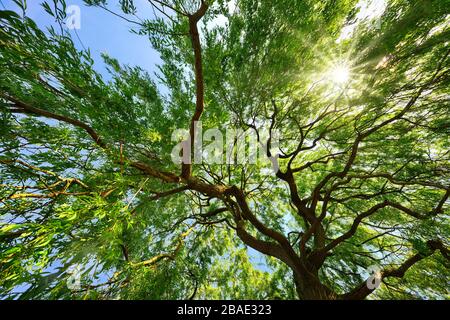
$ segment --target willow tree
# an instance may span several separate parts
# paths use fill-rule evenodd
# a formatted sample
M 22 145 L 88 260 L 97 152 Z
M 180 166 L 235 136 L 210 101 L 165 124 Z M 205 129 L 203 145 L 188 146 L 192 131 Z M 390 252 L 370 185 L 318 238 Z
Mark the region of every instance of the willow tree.
M 110 75 L 106 81 L 95 69 L 89 51 L 77 49 L 64 25 L 65 4 L 60 1 L 42 6 L 63 27 L 42 31 L 28 18 L 22 0 L 16 12 L 0 11 L 0 113 L 1 117 L 0 136 L 0 286 L 2 298 L 132 298 L 145 299 L 218 298 L 287 299 L 448 298 L 449 264 L 448 238 L 449 156 L 449 0 L 389 1 L 376 19 L 361 19 L 361 4 L 351 0 L 335 1 L 295 0 L 261 1 L 148 0 L 149 17 L 140 16 L 132 0 L 122 1 L 120 9 L 100 0 L 84 1 L 125 19 L 134 32 L 148 38 L 163 60 L 156 77 L 141 68 L 124 65 L 112 57 L 103 56 Z M 196 121 L 202 121 L 203 130 L 234 128 L 254 132 L 269 161 L 244 162 L 222 161 L 173 162 L 173 130 L 185 128 L 193 136 Z M 183 141 L 183 159 L 190 159 L 195 150 L 192 139 Z M 75 264 L 81 280 L 79 286 L 69 286 Z M 232 159 L 238 157 L 237 138 L 231 146 Z M 279 141 L 275 148 L 270 147 L 276 130 Z

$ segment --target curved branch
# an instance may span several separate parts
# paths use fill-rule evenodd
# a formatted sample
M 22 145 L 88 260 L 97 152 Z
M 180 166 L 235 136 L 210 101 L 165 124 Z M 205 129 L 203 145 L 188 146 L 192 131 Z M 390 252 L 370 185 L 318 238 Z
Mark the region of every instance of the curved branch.
M 49 111 L 34 107 L 18 99 L 7 94 L 2 92 L 0 95 L 3 98 L 13 103 L 17 110 L 10 110 L 15 113 L 29 113 L 65 122 L 73 125 L 77 127 L 82 129 L 88 133 L 97 145 L 104 149 L 107 147 L 106 143 L 102 140 L 98 134 L 93 128 L 86 124 L 78 120 L 65 116 L 60 115 Z
M 437 206 L 427 214 L 421 214 L 399 204 L 391 201 L 386 200 L 379 204 L 375 205 L 366 211 L 358 215 L 353 222 L 352 225 L 348 231 L 332 241 L 319 251 L 323 254 L 328 251 L 334 248 L 344 241 L 348 239 L 354 235 L 363 219 L 375 213 L 379 210 L 386 207 L 391 207 L 400 210 L 406 214 L 418 219 L 426 219 L 441 212 L 443 204 L 449 196 L 449 192 L 447 191 L 443 198 Z
M 448 260 L 450 260 L 450 251 L 443 244 L 440 240 L 429 240 L 427 244 L 429 251 L 425 253 L 418 253 L 412 256 L 406 260 L 397 268 L 393 268 L 382 271 L 380 275 L 381 277 L 380 281 L 385 278 L 390 277 L 402 278 L 405 274 L 413 265 L 427 257 L 431 256 L 438 249 L 444 257 Z M 368 278 L 364 282 L 359 285 L 354 289 L 347 293 L 339 296 L 340 299 L 349 300 L 358 300 L 366 298 L 370 294 L 376 289 L 370 289 L 367 285 Z

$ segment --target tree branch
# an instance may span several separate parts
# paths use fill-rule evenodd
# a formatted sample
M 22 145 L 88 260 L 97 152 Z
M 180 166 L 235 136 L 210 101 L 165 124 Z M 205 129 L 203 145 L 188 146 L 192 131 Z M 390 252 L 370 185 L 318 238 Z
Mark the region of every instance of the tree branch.
M 381 272 L 381 280 L 385 278 L 390 277 L 402 278 L 405 274 L 413 265 L 427 257 L 431 256 L 438 249 L 444 257 L 448 260 L 450 260 L 449 249 L 446 248 L 440 240 L 429 240 L 427 244 L 429 251 L 425 253 L 418 253 L 412 256 L 406 260 L 397 268 L 387 269 Z M 349 300 L 358 300 L 366 298 L 370 294 L 376 289 L 370 289 L 367 285 L 368 278 L 365 281 L 349 292 L 345 294 L 339 296 L 340 299 Z

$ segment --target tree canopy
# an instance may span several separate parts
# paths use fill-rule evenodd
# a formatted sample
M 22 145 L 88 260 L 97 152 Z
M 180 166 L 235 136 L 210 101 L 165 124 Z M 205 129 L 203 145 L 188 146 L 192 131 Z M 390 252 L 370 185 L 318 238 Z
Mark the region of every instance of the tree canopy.
M 84 0 L 87 5 L 116 14 L 132 26 L 132 31 L 148 39 L 163 59 L 157 76 L 104 55 L 110 78 L 106 79 L 96 70 L 89 49 L 78 50 L 64 24 L 66 3 L 58 0 L 43 2 L 42 11 L 54 16 L 61 28 L 40 29 L 26 14 L 26 1 L 17 1 L 17 11 L 0 11 L 0 294 L 1 298 L 93 299 L 424 299 L 447 299 L 449 278 L 450 111 L 449 0 L 389 0 L 379 16 L 360 19 L 361 2 L 326 0 L 148 0 L 150 16 L 141 16 L 133 0 L 121 0 L 119 9 L 105 0 Z M 196 121 L 201 121 L 203 130 L 232 128 L 254 133 L 265 154 L 255 163 L 209 162 L 207 153 L 201 163 L 173 162 L 173 131 L 186 128 L 193 138 Z M 82 283 L 76 288 L 67 285 L 76 264 Z M 236 139 L 229 150 L 233 159 L 240 155 Z M 183 144 L 191 157 L 195 148 L 192 141 Z M 380 287 L 369 285 L 378 279 Z M 278 143 L 272 147 L 276 131 Z

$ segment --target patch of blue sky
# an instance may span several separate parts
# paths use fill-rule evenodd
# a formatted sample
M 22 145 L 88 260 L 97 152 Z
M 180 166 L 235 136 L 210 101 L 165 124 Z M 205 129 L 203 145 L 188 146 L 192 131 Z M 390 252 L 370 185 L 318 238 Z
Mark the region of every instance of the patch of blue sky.
M 85 48 L 90 50 L 94 61 L 94 68 L 106 79 L 110 79 L 111 75 L 107 71 L 101 55 L 105 53 L 118 60 L 123 64 L 140 67 L 151 74 L 153 74 L 158 71 L 157 66 L 162 63 L 159 54 L 152 47 L 148 38 L 131 32 L 130 30 L 134 25 L 98 7 L 94 7 L 86 6 L 82 0 L 67 0 L 67 5 L 77 5 L 80 9 L 80 29 L 76 29 L 68 30 L 72 36 L 77 49 L 81 50 Z M 26 15 L 35 21 L 39 27 L 43 30 L 51 26 L 60 28 L 53 17 L 46 12 L 41 4 L 45 1 L 27 1 L 27 6 Z M 152 15 L 150 9 L 145 0 L 137 0 L 136 2 L 139 12 L 148 17 Z M 11 0 L 2 0 L 4 9 L 18 11 L 18 6 Z M 115 5 L 111 5 L 108 7 L 116 12 L 121 12 L 117 1 Z

